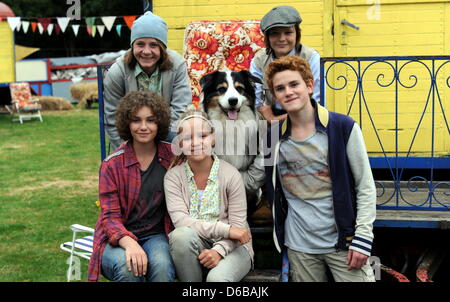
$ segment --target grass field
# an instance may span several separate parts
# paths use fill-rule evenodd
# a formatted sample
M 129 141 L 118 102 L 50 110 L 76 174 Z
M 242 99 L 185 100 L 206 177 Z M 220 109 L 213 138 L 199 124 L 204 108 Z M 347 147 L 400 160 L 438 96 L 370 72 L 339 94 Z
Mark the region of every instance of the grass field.
M 99 211 L 95 203 L 98 198 L 98 169 L 100 162 L 98 110 L 72 110 L 66 111 L 43 112 L 43 124 L 36 120 L 23 123 L 11 123 L 9 115 L 0 115 L 0 281 L 65 281 L 67 265 L 68 253 L 61 251 L 59 247 L 60 243 L 71 239 L 70 224 L 77 223 L 94 227 Z M 82 281 L 86 280 L 87 260 L 81 259 Z

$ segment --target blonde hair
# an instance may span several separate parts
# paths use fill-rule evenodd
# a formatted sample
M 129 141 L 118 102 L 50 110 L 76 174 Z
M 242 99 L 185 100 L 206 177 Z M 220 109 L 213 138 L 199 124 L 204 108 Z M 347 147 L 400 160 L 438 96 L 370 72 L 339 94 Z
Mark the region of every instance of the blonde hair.
M 184 113 L 181 114 L 179 119 L 177 122 L 177 129 L 176 133 L 178 137 L 182 133 L 183 129 L 182 124 L 188 120 L 195 118 L 199 118 L 206 122 L 210 128 L 211 134 L 214 133 L 214 128 L 212 123 L 209 118 L 208 114 L 204 111 L 197 109 L 194 104 L 189 104 Z M 186 161 L 187 158 L 185 154 L 182 153 L 176 156 L 175 156 L 171 163 L 169 168 L 176 166 Z M 178 147 L 181 148 L 181 139 L 178 143 Z

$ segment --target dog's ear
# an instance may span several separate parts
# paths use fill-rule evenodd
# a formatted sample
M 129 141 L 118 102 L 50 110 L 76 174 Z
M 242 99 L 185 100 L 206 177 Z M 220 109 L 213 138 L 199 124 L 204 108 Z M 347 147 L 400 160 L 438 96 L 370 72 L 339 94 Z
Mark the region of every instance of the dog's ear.
M 217 73 L 217 71 L 211 73 L 209 73 L 203 76 L 202 77 L 200 80 L 200 84 L 202 91 L 208 90 L 206 89 L 209 87 L 213 84 L 214 81 L 213 80 L 215 77 Z
M 255 83 L 263 84 L 261 79 L 253 75 L 248 71 L 250 70 L 243 70 L 238 72 L 245 78 L 248 78 L 250 82 L 254 87 Z

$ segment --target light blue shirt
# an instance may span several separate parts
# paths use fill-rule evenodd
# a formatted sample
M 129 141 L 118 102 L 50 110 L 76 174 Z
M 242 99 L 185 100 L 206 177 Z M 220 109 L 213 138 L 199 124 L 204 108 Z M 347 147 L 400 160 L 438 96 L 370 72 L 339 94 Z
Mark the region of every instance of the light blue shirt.
M 308 61 L 314 80 L 313 99 L 319 102 L 320 100 L 320 57 L 319 53 L 315 51 L 311 56 L 310 60 Z M 255 83 L 255 93 L 256 97 L 255 104 L 256 108 L 258 108 L 264 104 L 263 95 L 263 85 L 259 83 Z M 253 60 L 252 61 L 250 67 L 250 73 L 262 81 L 264 77 L 264 72 L 257 68 Z M 275 107 L 278 109 L 282 109 L 278 103 L 275 103 Z M 291 55 L 295 55 L 295 48 L 288 54 Z M 263 48 L 261 51 L 265 51 Z
M 322 254 L 335 251 L 338 236 L 334 213 L 332 191 L 332 184 L 328 164 L 328 138 L 325 132 L 318 131 L 310 137 L 302 141 L 298 141 L 290 138 L 281 143 L 278 167 L 282 185 L 288 204 L 288 213 L 285 223 L 285 243 L 290 249 L 304 253 L 317 254 Z

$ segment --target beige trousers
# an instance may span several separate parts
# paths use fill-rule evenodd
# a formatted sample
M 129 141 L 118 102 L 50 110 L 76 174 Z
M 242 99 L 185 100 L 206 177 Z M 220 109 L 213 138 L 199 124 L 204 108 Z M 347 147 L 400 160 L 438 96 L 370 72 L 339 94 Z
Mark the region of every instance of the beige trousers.
M 346 262 L 348 251 L 341 251 L 324 254 L 308 254 L 288 249 L 288 256 L 290 267 L 289 275 L 292 282 L 324 282 L 328 281 L 326 273 L 326 266 L 328 266 L 336 282 L 375 282 L 375 278 L 371 266 L 367 263 L 359 269 L 353 269 L 349 272 Z

